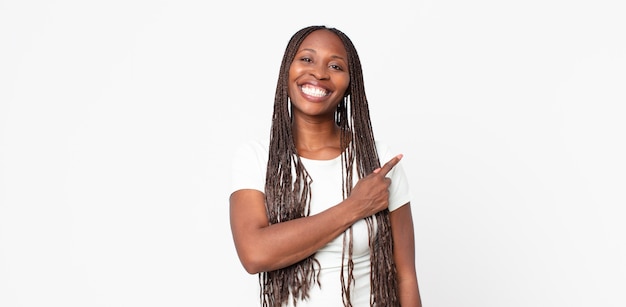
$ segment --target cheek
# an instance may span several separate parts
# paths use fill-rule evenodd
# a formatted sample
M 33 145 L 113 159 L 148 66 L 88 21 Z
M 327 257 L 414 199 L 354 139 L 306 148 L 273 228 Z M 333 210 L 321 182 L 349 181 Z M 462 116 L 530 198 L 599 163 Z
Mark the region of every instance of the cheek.
M 348 91 L 350 83 L 350 79 L 351 78 L 347 77 L 343 80 L 343 84 L 344 92 Z
M 292 87 L 294 87 L 295 81 L 295 76 L 297 76 L 297 74 L 295 70 L 292 65 L 289 70 L 287 76 L 287 88 L 289 96 L 292 96 L 292 91 L 293 91 Z
M 292 66 L 288 72 L 287 77 L 288 87 L 291 88 L 295 83 L 299 76 L 300 76 L 299 71 L 297 68 L 293 68 Z
M 293 62 L 290 66 L 288 72 L 289 79 L 292 75 L 295 79 L 295 77 L 300 75 L 302 70 L 301 64 L 300 66 L 298 62 Z

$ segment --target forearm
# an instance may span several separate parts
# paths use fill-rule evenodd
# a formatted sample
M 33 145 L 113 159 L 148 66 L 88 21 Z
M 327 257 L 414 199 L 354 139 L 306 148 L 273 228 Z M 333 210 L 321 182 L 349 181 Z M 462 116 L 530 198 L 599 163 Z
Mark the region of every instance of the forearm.
M 422 307 L 418 284 L 417 285 L 417 280 L 418 279 L 414 278 L 410 280 L 400 280 L 398 284 L 399 294 L 400 306 L 405 307 Z
M 302 260 L 311 255 L 338 236 L 354 223 L 361 218 L 351 208 L 350 199 L 345 201 L 318 214 L 301 218 L 256 228 L 249 231 L 246 241 L 240 245 L 239 253 L 246 270 L 251 273 L 255 273 L 274 270 L 288 266 Z
M 421 299 L 418 284 L 415 263 L 414 230 L 413 226 L 410 202 L 390 213 L 390 217 L 392 229 L 392 234 L 394 242 L 394 259 L 397 270 L 397 276 L 400 302 L 402 307 L 421 307 Z

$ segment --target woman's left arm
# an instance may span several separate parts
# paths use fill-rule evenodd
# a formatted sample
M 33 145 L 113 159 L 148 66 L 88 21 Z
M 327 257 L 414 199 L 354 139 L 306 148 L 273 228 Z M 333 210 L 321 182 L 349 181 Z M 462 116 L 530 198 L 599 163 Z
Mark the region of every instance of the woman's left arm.
M 421 300 L 417 278 L 415 262 L 415 253 L 414 230 L 410 202 L 400 207 L 390 213 L 390 218 L 394 247 L 393 251 L 395 264 L 396 264 L 400 303 L 402 307 L 421 307 Z

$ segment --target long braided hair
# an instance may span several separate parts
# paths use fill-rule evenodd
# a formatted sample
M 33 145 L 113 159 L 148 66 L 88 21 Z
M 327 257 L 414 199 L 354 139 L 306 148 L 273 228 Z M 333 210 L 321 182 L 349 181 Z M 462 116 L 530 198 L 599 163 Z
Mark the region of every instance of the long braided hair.
M 298 155 L 294 141 L 288 93 L 288 82 L 289 68 L 303 40 L 312 32 L 318 30 L 327 30 L 336 34 L 341 40 L 347 52 L 350 81 L 346 94 L 335 114 L 335 121 L 341 129 L 341 146 L 346 149 L 342 153 L 343 185 L 343 195 L 344 199 L 350 195 L 353 183 L 353 169 L 357 171 L 358 178 L 363 178 L 380 166 L 370 119 L 368 103 L 366 98 L 360 60 L 352 42 L 344 33 L 336 29 L 323 26 L 310 26 L 300 30 L 292 36 L 286 48 L 282 61 L 276 89 L 270 137 L 269 153 L 265 188 L 266 208 L 270 224 L 278 223 L 310 215 L 311 180 Z M 370 305 L 388 307 L 399 306 L 397 291 L 396 270 L 393 260 L 393 246 L 388 210 L 384 210 L 365 219 L 368 227 L 371 267 L 370 279 Z M 311 286 L 319 283 L 319 264 L 315 259 L 314 254 L 305 259 L 285 268 L 259 274 L 260 298 L 263 307 L 283 306 L 291 298 L 295 306 L 297 300 L 307 299 Z M 345 307 L 352 307 L 350 293 L 354 282 L 352 254 L 352 227 L 343 234 L 343 258 L 341 274 L 342 296 Z

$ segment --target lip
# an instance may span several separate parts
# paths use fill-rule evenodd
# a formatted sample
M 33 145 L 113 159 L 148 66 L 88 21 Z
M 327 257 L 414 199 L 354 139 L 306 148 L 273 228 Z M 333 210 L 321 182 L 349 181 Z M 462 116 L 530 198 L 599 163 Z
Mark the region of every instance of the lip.
M 298 88 L 300 92 L 300 94 L 308 100 L 311 101 L 321 101 L 325 100 L 332 95 L 333 91 L 326 87 L 319 84 L 320 83 L 314 82 L 304 82 L 306 83 L 298 84 Z M 304 92 L 303 87 L 308 87 L 313 87 L 319 89 L 320 89 L 326 92 L 326 94 L 322 96 L 311 95 Z

